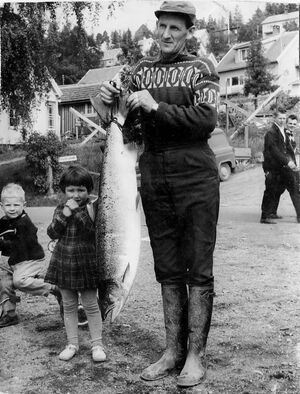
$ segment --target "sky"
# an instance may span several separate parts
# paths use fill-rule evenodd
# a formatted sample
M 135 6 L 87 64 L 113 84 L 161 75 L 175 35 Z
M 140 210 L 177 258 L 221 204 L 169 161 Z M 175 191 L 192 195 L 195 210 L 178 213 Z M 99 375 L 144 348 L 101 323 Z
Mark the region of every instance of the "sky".
M 109 2 L 105 0 L 101 2 L 103 5 L 103 10 L 97 24 L 95 21 L 87 23 L 85 27 L 89 34 L 103 33 L 105 29 L 109 34 L 111 31 L 118 30 L 124 31 L 129 28 L 133 33 L 143 24 L 146 24 L 150 30 L 154 30 L 156 19 L 153 11 L 158 10 L 163 0 L 125 0 L 125 5 L 114 12 L 113 16 L 109 17 L 107 15 L 107 6 Z M 246 22 L 250 19 L 257 8 L 264 10 L 267 1 L 247 0 L 229 1 L 231 0 L 220 0 L 216 1 L 210 0 L 191 0 L 197 9 L 197 18 L 199 19 L 203 18 L 208 19 L 209 15 L 212 15 L 217 20 L 222 17 L 227 17 L 229 11 L 234 12 L 237 4 L 243 16 L 243 21 Z M 279 2 L 296 2 L 300 3 L 300 0 L 296 1 L 290 0 L 282 0 Z

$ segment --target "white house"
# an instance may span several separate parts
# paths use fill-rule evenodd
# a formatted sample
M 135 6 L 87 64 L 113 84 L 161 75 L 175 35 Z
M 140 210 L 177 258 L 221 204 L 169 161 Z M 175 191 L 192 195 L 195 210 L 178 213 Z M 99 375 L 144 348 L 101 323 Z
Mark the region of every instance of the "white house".
M 268 62 L 268 68 L 271 73 L 276 76 L 275 84 L 280 86 L 291 95 L 300 96 L 299 71 L 299 38 L 298 31 L 292 31 L 290 32 L 285 32 L 279 35 L 274 35 L 262 40 L 262 46 L 264 51 L 264 55 Z M 244 42 L 233 46 L 220 61 L 216 68 L 220 78 L 220 96 L 243 94 L 246 68 L 247 68 L 247 58 L 248 50 L 250 46 L 250 42 Z
M 100 62 L 101 67 L 109 67 L 118 65 L 120 63 L 118 59 L 118 55 L 121 55 L 123 52 L 121 48 L 116 48 L 112 49 L 107 49 L 104 53 L 103 57 Z
M 280 34 L 286 31 L 285 30 L 284 26 L 288 23 L 296 23 L 299 27 L 299 13 L 300 12 L 296 11 L 295 12 L 273 15 L 268 17 L 261 23 L 262 29 L 262 37 L 263 39 L 269 37 L 270 35 L 279 34 Z
M 52 130 L 60 139 L 60 121 L 58 109 L 58 104 L 60 100 L 62 93 L 55 81 L 51 78 L 51 88 L 49 92 L 41 101 L 38 107 L 32 111 L 32 131 L 36 131 L 43 135 Z M 1 110 L 0 115 L 0 144 L 10 144 L 14 145 L 22 142 L 22 137 L 20 131 L 21 126 L 18 128 L 14 126 L 15 122 L 12 114 L 5 110 Z

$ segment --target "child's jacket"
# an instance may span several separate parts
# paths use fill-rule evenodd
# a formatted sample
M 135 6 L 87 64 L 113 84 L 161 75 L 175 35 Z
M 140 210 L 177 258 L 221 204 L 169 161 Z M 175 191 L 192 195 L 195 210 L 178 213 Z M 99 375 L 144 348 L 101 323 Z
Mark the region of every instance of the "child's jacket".
M 11 266 L 21 262 L 29 260 L 38 260 L 44 258 L 45 255 L 42 246 L 39 244 L 37 236 L 37 227 L 32 222 L 24 210 L 21 215 L 16 218 L 11 219 L 6 216 L 4 216 L 0 219 L 0 250 L 2 254 L 9 257 L 8 262 Z M 5 234 L 1 235 L 3 232 L 7 232 Z M 9 232 L 5 231 L 13 230 Z

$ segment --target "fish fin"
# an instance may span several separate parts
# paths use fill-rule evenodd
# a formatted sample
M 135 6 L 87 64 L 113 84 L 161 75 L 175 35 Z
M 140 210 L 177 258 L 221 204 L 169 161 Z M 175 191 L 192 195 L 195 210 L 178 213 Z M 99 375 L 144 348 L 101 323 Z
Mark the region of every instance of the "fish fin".
M 112 324 L 120 313 L 123 307 L 125 302 L 125 298 L 123 297 L 121 297 L 118 303 L 115 303 L 113 310 L 112 308 L 111 318 L 111 322 Z
M 123 275 L 122 280 L 121 282 L 124 283 L 126 277 L 130 270 L 130 263 L 128 263 Z

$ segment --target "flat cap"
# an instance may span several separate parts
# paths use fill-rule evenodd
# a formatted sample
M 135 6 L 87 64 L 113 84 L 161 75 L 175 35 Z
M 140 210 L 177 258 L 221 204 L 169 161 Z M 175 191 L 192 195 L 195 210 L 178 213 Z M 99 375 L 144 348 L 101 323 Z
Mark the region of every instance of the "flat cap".
M 196 10 L 194 6 L 191 2 L 187 1 L 176 1 L 168 0 L 170 1 L 165 1 L 161 4 L 160 9 L 155 11 L 155 14 L 157 18 L 163 13 L 176 13 L 183 14 L 189 16 L 190 20 L 191 23 L 194 24 L 196 17 Z

